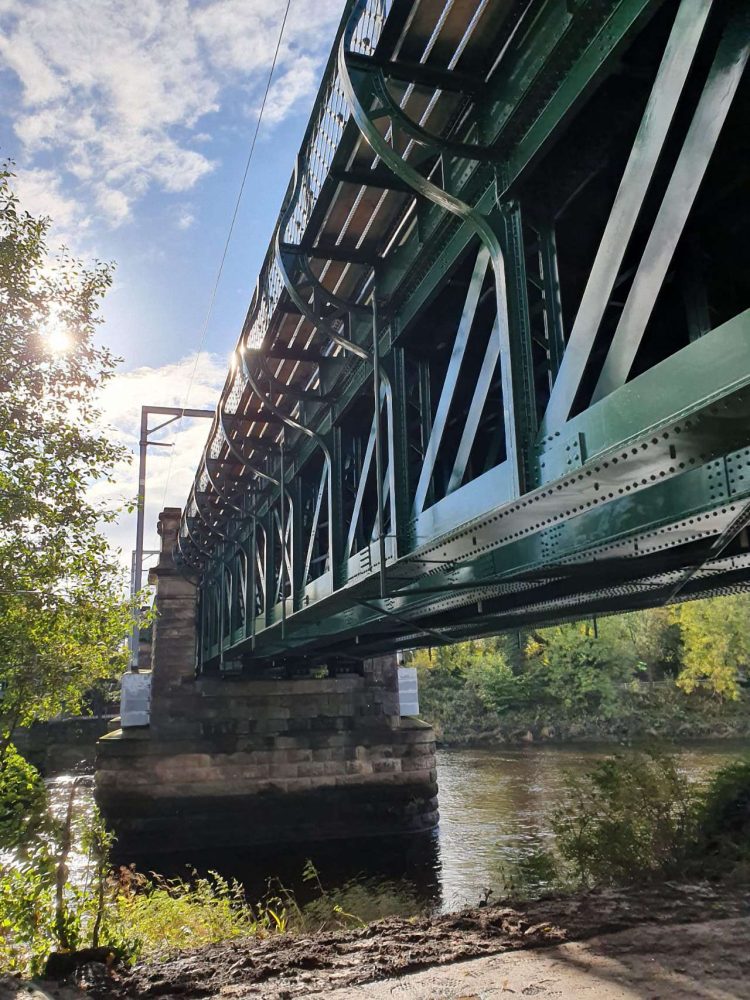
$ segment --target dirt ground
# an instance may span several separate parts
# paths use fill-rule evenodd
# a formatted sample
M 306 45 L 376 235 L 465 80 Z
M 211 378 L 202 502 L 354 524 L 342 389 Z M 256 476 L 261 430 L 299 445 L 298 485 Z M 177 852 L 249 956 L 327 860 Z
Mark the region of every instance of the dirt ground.
M 666 927 L 649 925 L 541 950 L 530 950 L 470 960 L 380 982 L 306 994 L 308 1000 L 511 1000 L 524 997 L 593 1000 L 682 1000 L 750 998 L 750 918 L 740 918 Z M 245 994 L 226 992 L 227 997 Z
M 519 907 L 486 907 L 430 918 L 381 920 L 358 931 L 230 942 L 160 960 L 145 961 L 129 973 L 107 974 L 93 966 L 85 970 L 80 993 L 45 982 L 34 999 L 69 1000 L 84 995 L 97 1000 L 130 1000 L 134 998 L 179 998 L 183 1000 L 295 1000 L 301 996 L 313 1000 L 486 1000 L 516 996 L 618 1000 L 622 998 L 750 998 L 750 898 L 746 890 L 711 886 L 665 884 L 648 889 L 600 891 L 538 901 Z M 0 1000 L 31 1000 L 33 994 L 19 983 L 0 980 Z

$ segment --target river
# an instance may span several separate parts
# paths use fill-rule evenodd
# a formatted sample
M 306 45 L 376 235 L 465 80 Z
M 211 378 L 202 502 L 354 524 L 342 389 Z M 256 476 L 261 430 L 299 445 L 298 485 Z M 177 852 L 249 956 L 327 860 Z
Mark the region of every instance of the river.
M 438 752 L 440 827 L 432 836 L 359 842 L 240 850 L 186 857 L 165 855 L 120 859 L 125 862 L 135 861 L 141 871 L 154 869 L 168 875 L 186 875 L 194 868 L 200 871 L 214 870 L 243 881 L 252 900 L 266 893 L 268 878 L 278 879 L 303 901 L 316 895 L 315 887 L 301 877 L 307 858 L 312 860 L 326 889 L 336 892 L 343 908 L 369 918 L 393 912 L 410 913 L 419 908 L 445 911 L 478 903 L 488 889 L 500 898 L 509 878 L 552 839 L 548 813 L 564 794 L 566 775 L 585 772 L 597 760 L 614 752 L 612 746 L 546 746 L 517 748 L 443 749 Z M 692 780 L 702 781 L 725 762 L 750 754 L 750 742 L 724 741 L 689 745 L 678 750 L 680 766 Z M 51 779 L 52 796 L 59 810 L 67 800 L 70 776 Z M 93 795 L 90 787 L 78 790 L 81 809 L 89 809 Z

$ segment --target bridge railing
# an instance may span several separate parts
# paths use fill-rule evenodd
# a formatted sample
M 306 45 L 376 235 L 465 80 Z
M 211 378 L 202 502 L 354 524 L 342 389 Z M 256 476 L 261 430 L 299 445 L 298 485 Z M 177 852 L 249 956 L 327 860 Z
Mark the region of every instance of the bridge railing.
M 352 0 L 341 23 L 315 104 L 318 110 L 313 115 L 301 148 L 298 162 L 302 165 L 302 175 L 296 185 L 291 177 L 285 201 L 294 198 L 294 206 L 285 215 L 287 222 L 282 235 L 284 243 L 300 246 L 351 115 L 335 57 L 339 38 L 352 18 L 356 19 L 351 42 L 351 50 L 366 56 L 374 53 L 393 0 Z M 275 230 L 256 284 L 252 301 L 236 349 L 260 347 L 266 338 L 284 290 L 284 280 L 275 259 L 274 248 L 277 234 Z M 194 492 L 205 492 L 207 485 L 206 458 L 218 460 L 226 441 L 219 418 L 212 427 L 185 509 L 186 518 L 200 515 Z M 248 381 L 240 364 L 234 364 L 222 391 L 217 412 L 235 416 L 247 389 Z M 179 532 L 181 539 L 188 541 L 189 533 L 185 516 Z
M 302 166 L 302 175 L 295 189 L 294 176 L 290 181 L 285 200 L 295 199 L 282 236 L 285 243 L 298 246 L 303 239 L 351 115 L 335 57 L 339 37 L 352 18 L 357 20 L 352 32 L 351 50 L 363 55 L 372 55 L 394 0 L 349 0 L 316 101 L 317 113 L 314 112 L 300 151 L 299 162 Z M 264 342 L 275 316 L 285 285 L 273 251 L 277 236 L 274 232 L 259 275 L 251 304 L 236 349 L 259 348 Z M 179 537 L 187 542 L 190 534 L 185 519 L 200 516 L 194 492 L 204 492 L 207 486 L 206 459 L 218 459 L 226 442 L 222 423 L 219 418 L 212 427 L 186 506 Z M 235 363 L 222 391 L 217 410 L 219 414 L 236 415 L 249 383 L 240 365 Z

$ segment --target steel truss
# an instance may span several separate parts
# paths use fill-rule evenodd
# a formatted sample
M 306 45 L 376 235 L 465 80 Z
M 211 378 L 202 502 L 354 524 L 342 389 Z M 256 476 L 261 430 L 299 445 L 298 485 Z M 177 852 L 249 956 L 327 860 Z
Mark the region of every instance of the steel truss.
M 432 645 L 513 628 L 746 588 L 750 576 L 747 529 L 750 494 L 750 291 L 742 259 L 747 200 L 748 6 L 708 0 L 603 0 L 585 5 L 556 0 L 433 5 L 405 0 L 353 0 L 347 6 L 184 514 L 175 558 L 200 581 L 200 668 L 232 670 L 346 660 L 408 645 Z

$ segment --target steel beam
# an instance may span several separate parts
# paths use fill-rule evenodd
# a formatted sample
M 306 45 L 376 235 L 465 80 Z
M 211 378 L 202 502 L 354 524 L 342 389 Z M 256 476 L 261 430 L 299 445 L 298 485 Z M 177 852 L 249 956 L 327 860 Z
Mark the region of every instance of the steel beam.
M 492 329 L 465 422 L 446 493 L 452 493 L 462 485 L 468 462 L 492 381 L 495 377 L 497 364 L 500 354 L 500 346 L 496 322 Z
M 542 434 L 557 429 L 568 419 L 600 325 L 631 236 L 653 177 L 658 159 L 662 150 L 712 6 L 712 0 L 682 0 L 633 146 L 589 276 L 545 414 Z
M 750 20 L 747 9 L 741 9 L 727 24 L 690 126 L 649 237 L 592 398 L 594 403 L 625 383 L 696 196 L 750 55 Z
M 434 470 L 466 350 L 490 259 L 489 251 L 483 247 L 478 252 L 463 308 L 433 423 L 413 501 L 413 516 L 418 516 L 424 508 L 428 491 Z

